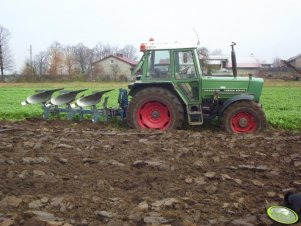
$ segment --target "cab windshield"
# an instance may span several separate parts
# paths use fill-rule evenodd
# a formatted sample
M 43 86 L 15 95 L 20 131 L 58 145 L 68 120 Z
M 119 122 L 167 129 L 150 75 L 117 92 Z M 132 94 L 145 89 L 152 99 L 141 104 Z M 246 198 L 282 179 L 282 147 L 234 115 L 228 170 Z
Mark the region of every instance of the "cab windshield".
M 147 75 L 147 79 L 154 80 L 159 80 L 170 79 L 171 75 L 170 60 L 170 52 L 167 50 L 157 50 L 155 51 L 150 51 L 148 54 L 148 64 Z

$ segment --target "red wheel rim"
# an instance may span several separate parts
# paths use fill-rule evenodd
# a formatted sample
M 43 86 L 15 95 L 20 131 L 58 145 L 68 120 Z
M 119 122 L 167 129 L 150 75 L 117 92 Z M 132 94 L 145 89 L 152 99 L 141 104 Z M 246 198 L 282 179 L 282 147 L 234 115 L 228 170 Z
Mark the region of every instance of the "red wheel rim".
M 244 112 L 238 112 L 238 113 L 232 116 L 231 118 L 230 125 L 233 132 L 240 133 L 247 133 L 255 131 L 257 126 L 255 117 L 252 113 Z
M 151 102 L 147 102 L 140 107 L 137 112 L 137 119 L 138 123 L 141 128 L 159 129 L 163 130 L 169 128 L 169 127 L 171 120 L 171 114 L 167 106 L 160 102 L 156 101 L 149 101 Z

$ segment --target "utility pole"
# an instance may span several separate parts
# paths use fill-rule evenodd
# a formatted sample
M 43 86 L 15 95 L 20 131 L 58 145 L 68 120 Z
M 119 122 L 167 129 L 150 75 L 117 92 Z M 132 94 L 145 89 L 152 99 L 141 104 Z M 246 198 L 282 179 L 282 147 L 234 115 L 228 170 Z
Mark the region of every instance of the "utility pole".
M 3 57 L 2 49 L 2 45 L 0 42 L 0 64 L 1 76 L 0 81 L 3 82 L 4 82 L 4 72 Z
M 30 53 L 30 73 L 32 79 L 33 77 L 33 73 L 32 60 L 32 46 L 30 43 L 30 51 L 29 49 Z M 35 82 L 35 77 L 34 80 Z

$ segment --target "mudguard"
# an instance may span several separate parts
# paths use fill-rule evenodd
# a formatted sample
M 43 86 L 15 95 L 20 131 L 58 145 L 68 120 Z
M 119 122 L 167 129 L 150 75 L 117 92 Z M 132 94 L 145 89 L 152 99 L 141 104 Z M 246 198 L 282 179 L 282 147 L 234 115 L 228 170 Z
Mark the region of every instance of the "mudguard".
M 231 98 L 224 102 L 224 103 L 220 109 L 219 110 L 218 115 L 221 116 L 226 108 L 235 102 L 243 100 L 252 100 L 250 101 L 254 100 L 254 96 L 250 94 L 240 94 L 242 95 L 238 95 Z

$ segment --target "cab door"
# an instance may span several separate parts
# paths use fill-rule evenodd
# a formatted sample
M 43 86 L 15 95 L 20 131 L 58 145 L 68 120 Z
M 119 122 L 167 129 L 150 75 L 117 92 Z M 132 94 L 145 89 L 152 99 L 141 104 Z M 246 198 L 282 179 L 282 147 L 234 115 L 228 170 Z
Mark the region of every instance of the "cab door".
M 186 106 L 187 120 L 190 125 L 203 125 L 203 118 L 201 102 L 201 97 L 199 89 L 200 85 L 200 75 L 198 63 L 196 55 L 196 51 L 191 49 L 183 50 L 174 50 L 172 55 L 173 59 L 173 72 L 172 70 L 174 85 L 175 83 L 176 88 L 184 100 Z
M 180 50 L 176 50 L 172 51 L 173 63 L 173 71 L 172 69 L 173 80 L 175 84 L 177 89 L 185 100 L 184 101 L 187 105 L 196 104 L 200 104 L 199 81 L 199 73 L 198 69 L 195 55 L 195 51 L 190 49 L 186 50 L 182 49 Z

